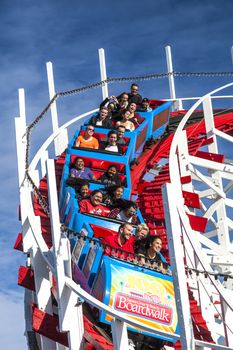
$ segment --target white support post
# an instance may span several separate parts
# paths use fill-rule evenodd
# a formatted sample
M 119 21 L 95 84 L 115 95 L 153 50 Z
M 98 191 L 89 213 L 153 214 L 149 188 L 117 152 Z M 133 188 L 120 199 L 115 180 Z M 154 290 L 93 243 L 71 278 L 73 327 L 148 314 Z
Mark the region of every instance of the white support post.
M 64 151 L 68 144 L 68 134 L 66 129 L 63 129 L 61 133 L 54 139 L 55 155 L 57 156 L 61 154 Z M 51 62 L 47 62 L 46 65 L 47 71 L 48 85 L 50 101 L 55 95 L 55 88 L 53 72 L 53 67 Z M 58 117 L 56 101 L 54 101 L 50 107 L 51 111 L 53 133 L 57 131 L 59 127 L 58 122 Z
M 221 203 L 216 210 L 218 221 L 217 231 L 219 244 L 226 249 L 226 252 L 232 250 L 231 245 L 228 226 L 227 221 L 227 216 L 225 204 L 225 198 L 218 199 Z M 215 129 L 214 118 L 213 113 L 212 102 L 210 96 L 207 96 L 203 102 L 203 108 L 205 120 L 206 133 L 208 138 L 212 137 L 214 142 L 208 145 L 208 151 L 214 153 L 218 154 L 218 149 L 217 138 L 214 131 Z M 221 173 L 220 171 L 213 171 L 211 175 L 213 182 L 220 190 L 223 190 L 223 185 Z M 229 308 L 224 301 L 222 307 L 224 311 L 222 315 L 225 315 L 225 321 L 228 325 L 232 318 L 232 312 Z M 233 345 L 233 338 L 232 334 L 226 326 L 225 328 L 226 344 Z M 233 47 L 232 49 L 232 55 L 233 53 Z
M 32 249 L 32 266 L 34 273 L 35 278 L 36 300 L 39 309 L 46 313 L 53 315 L 51 295 L 50 272 L 46 263 L 39 249 L 35 245 Z M 52 340 L 44 336 L 41 336 L 42 349 L 47 349 L 56 350 L 56 343 Z
M 215 316 L 216 311 L 211 303 L 209 295 L 210 295 L 212 290 L 210 285 L 203 286 L 203 282 L 201 282 L 201 275 L 198 279 L 192 278 L 188 278 L 189 285 L 192 290 L 194 296 L 202 310 L 202 315 L 206 322 L 209 329 L 216 329 L 214 316 Z M 180 176 L 186 176 L 191 174 L 188 164 L 189 155 L 187 138 L 187 134 L 186 130 L 183 130 L 180 136 L 178 147 L 179 153 L 178 151 L 179 162 Z M 197 269 L 201 269 L 200 263 L 195 257 L 193 248 L 188 239 L 186 235 L 183 235 L 183 240 L 185 248 L 187 255 L 186 257 L 188 266 L 193 267 Z M 193 186 L 191 181 L 190 183 L 183 185 L 182 189 L 193 193 Z M 217 332 L 212 332 L 215 334 L 212 334 L 214 340 L 217 341 L 218 337 Z M 189 211 L 195 215 L 195 210 L 189 207 Z M 199 241 L 199 246 L 201 250 L 201 244 Z
M 68 240 L 64 235 L 63 237 L 60 228 L 59 211 L 56 184 L 54 161 L 50 159 L 47 162 L 48 192 L 49 196 L 50 211 L 51 231 L 53 244 L 54 260 L 58 298 L 59 326 L 61 332 L 68 331 L 69 348 L 73 350 L 79 350 L 82 343 L 84 330 L 82 312 L 82 305 L 77 304 L 77 297 L 75 293 L 65 285 L 65 276 L 71 277 L 71 263 L 70 248 Z
M 174 80 L 174 76 L 172 75 L 173 71 L 172 57 L 171 54 L 171 48 L 170 46 L 166 46 L 165 49 L 166 54 L 167 70 L 168 74 L 170 74 L 168 77 L 170 94 L 170 98 L 176 100 L 175 85 Z M 181 110 L 183 109 L 182 105 L 182 101 L 179 99 L 173 103 L 173 110 Z
M 25 94 L 24 89 L 19 89 L 18 91 L 19 103 L 19 117 L 15 118 L 16 141 L 17 154 L 18 168 L 18 176 L 19 188 L 20 188 L 23 182 L 25 175 L 25 168 L 26 146 L 26 139 L 25 135 L 26 131 L 26 121 L 25 100 Z
M 178 156 L 179 172 L 181 177 L 187 176 L 191 176 L 191 173 L 187 165 L 189 153 L 188 149 L 188 145 L 187 134 L 186 130 L 182 130 L 180 137 L 180 139 L 178 145 Z M 191 265 L 191 266 L 195 266 L 196 263 L 194 253 L 189 241 L 188 240 L 185 235 L 185 237 L 183 237 L 185 246 L 188 253 L 187 263 Z M 181 185 L 181 183 L 179 183 L 181 190 L 190 191 L 188 192 L 193 192 L 193 187 L 192 182 L 189 182 L 189 183 Z M 197 281 L 193 280 L 188 281 L 194 290 L 195 297 L 198 299 L 199 297 L 197 294 Z M 189 209 L 194 215 L 194 209 L 190 208 Z M 176 179 L 179 180 L 179 178 Z
M 30 210 L 30 204 L 28 200 L 31 196 L 31 189 L 25 177 L 26 144 L 26 120 L 25 97 L 24 89 L 19 89 L 19 117 L 15 118 L 16 138 L 19 184 L 21 212 L 21 220 L 23 239 L 23 251 L 27 253 L 31 252 L 32 265 L 35 262 L 35 266 L 33 265 L 35 276 L 36 293 L 36 301 L 40 309 L 48 311 L 49 305 L 48 301 L 50 294 L 50 284 L 45 276 L 41 277 L 41 272 L 43 269 L 43 274 L 49 270 L 44 265 L 44 261 L 39 260 L 42 263 L 37 265 L 37 258 L 41 255 L 36 247 L 31 228 L 28 219 L 28 214 Z M 31 304 L 33 301 L 33 292 L 26 291 L 24 300 L 25 320 L 26 333 L 29 344 L 30 341 L 29 334 L 32 330 L 32 313 Z M 55 350 L 54 343 L 46 337 L 40 336 L 39 338 L 41 343 L 42 349 L 48 349 Z M 39 273 L 35 270 L 40 270 Z M 45 286 L 47 283 L 47 289 Z
M 117 319 L 113 319 L 111 323 L 112 334 L 114 346 L 114 350 L 128 350 L 129 345 L 128 344 L 128 339 L 127 328 L 125 322 L 123 322 Z
M 188 150 L 188 145 L 187 134 L 186 130 L 182 130 L 179 141 L 178 146 L 179 167 L 180 176 L 182 177 L 187 176 L 191 176 L 191 174 L 190 170 L 187 166 L 188 160 L 189 151 Z M 192 182 L 189 182 L 189 183 L 182 185 L 182 190 L 190 191 L 191 192 L 193 191 L 193 187 Z
M 107 79 L 106 66 L 105 56 L 105 52 L 103 48 L 100 48 L 98 51 L 99 55 L 100 73 L 101 77 L 101 81 L 103 81 Z M 107 98 L 108 96 L 108 84 L 106 83 L 105 82 L 102 86 L 102 94 L 103 100 Z
M 19 89 L 18 93 L 19 95 L 19 110 L 20 116 L 15 119 L 16 141 L 17 156 L 18 170 L 18 177 L 20 200 L 21 220 L 23 240 L 23 250 L 26 254 L 32 246 L 33 239 L 30 227 L 27 218 L 29 205 L 28 201 L 28 197 L 30 197 L 31 191 L 30 187 L 27 180 L 25 178 L 26 144 L 26 123 L 25 100 L 25 96 L 24 89 Z
M 47 71 L 48 85 L 50 101 L 55 95 L 55 87 L 54 82 L 53 69 L 52 62 L 47 62 L 46 65 Z M 56 102 L 55 100 L 54 102 L 51 106 L 51 110 L 52 122 L 53 132 L 57 131 L 58 127 L 58 118 Z
M 46 152 L 45 150 L 41 156 L 40 162 L 41 164 L 41 178 L 43 178 L 46 174 L 46 162 L 49 157 L 47 149 Z
M 208 145 L 208 148 L 209 152 L 218 153 L 217 141 L 216 138 L 214 131 L 215 127 L 214 122 L 213 111 L 212 104 L 210 96 L 208 96 L 204 99 L 203 104 L 204 119 L 205 121 L 206 131 L 207 137 L 208 139 L 212 137 L 214 141 L 214 142 Z
M 167 183 L 162 188 L 163 199 L 167 232 L 168 236 L 168 240 L 171 263 L 173 274 L 173 278 L 176 302 L 179 326 L 180 326 L 180 338 L 182 346 L 182 350 L 195 350 L 193 331 L 190 311 L 190 307 L 188 294 L 186 282 L 186 278 L 184 264 L 184 255 L 182 241 L 181 243 L 182 232 L 180 220 L 176 205 L 176 197 L 174 196 L 175 192 L 171 184 Z
M 218 148 L 216 135 L 214 133 L 215 126 L 214 123 L 213 110 L 210 96 L 207 96 L 203 102 L 203 108 L 205 120 L 206 133 L 208 138 L 213 137 L 213 143 L 208 145 L 208 151 L 212 153 L 218 153 Z M 228 250 L 232 249 L 231 248 L 228 225 L 227 224 L 227 217 L 225 205 L 225 198 L 219 199 L 221 203 L 216 211 L 218 218 L 218 226 L 217 228 L 219 243 Z M 223 186 L 222 179 L 220 171 L 215 171 L 211 173 L 212 181 L 220 190 L 223 190 Z

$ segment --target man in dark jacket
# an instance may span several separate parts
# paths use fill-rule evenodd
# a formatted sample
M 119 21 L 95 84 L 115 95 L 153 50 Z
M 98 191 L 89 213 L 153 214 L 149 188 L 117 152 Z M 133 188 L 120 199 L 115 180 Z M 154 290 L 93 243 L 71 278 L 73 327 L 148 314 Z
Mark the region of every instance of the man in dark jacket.
M 107 107 L 102 107 L 100 110 L 99 114 L 96 116 L 92 116 L 88 124 L 90 125 L 97 126 L 105 128 L 109 128 L 110 130 L 112 127 L 112 123 L 110 119 L 109 121 L 108 115 L 108 111 Z
M 135 103 L 137 104 L 135 105 L 140 105 L 142 101 L 142 96 L 138 93 L 139 89 L 139 88 L 138 84 L 134 83 L 131 86 L 131 92 L 127 95 L 129 96 L 128 101 L 130 103 L 134 102 Z

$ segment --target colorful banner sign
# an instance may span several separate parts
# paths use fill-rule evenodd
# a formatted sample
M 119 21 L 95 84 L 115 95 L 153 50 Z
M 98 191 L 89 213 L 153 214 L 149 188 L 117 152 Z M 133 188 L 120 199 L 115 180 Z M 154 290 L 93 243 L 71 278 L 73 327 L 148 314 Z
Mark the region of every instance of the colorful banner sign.
M 178 320 L 177 316 L 173 283 L 171 277 L 154 272 L 153 275 L 145 273 L 121 266 L 109 263 L 109 267 L 111 272 L 111 285 L 108 304 L 116 310 L 125 313 L 134 319 L 144 323 L 149 326 L 155 329 L 172 333 L 177 333 Z M 108 315 L 105 315 L 105 321 L 109 322 L 112 318 Z

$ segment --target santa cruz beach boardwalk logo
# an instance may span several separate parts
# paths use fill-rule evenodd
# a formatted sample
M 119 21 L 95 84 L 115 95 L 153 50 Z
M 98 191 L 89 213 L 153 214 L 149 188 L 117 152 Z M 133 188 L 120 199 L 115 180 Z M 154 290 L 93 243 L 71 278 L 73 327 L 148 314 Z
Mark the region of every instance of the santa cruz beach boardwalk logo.
M 128 313 L 133 314 L 137 316 L 149 319 L 157 322 L 162 323 L 168 326 L 172 323 L 172 315 L 173 314 L 172 309 L 166 306 L 161 305 L 152 303 L 145 300 L 130 296 L 126 294 L 120 293 L 116 293 L 115 296 L 114 308 L 117 310 Z

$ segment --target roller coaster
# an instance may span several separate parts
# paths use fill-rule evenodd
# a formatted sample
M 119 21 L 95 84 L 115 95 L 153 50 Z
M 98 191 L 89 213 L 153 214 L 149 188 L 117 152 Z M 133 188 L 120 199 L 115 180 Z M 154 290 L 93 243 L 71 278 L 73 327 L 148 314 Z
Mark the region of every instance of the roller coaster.
M 108 84 L 115 79 L 107 79 L 104 49 L 99 50 L 101 82 L 87 87 L 60 93 L 55 92 L 52 63 L 47 63 L 47 71 L 50 102 L 31 124 L 27 125 L 24 89 L 19 90 L 19 117 L 15 118 L 20 200 L 20 219 L 22 228 L 13 247 L 27 255 L 25 265 L 19 267 L 18 284 L 25 288 L 25 332 L 29 349 L 49 350 L 134 349 L 140 350 L 153 349 L 233 349 L 233 329 L 232 325 L 233 309 L 233 250 L 231 241 L 233 225 L 232 216 L 233 162 L 228 155 L 232 149 L 233 133 L 232 90 L 233 82 L 221 87 L 199 98 L 176 98 L 174 80 L 176 75 L 173 71 L 170 47 L 166 47 L 168 71 L 165 75 L 169 82 L 171 98 L 162 100 L 150 99 L 151 111 L 139 113 L 142 121 L 133 132 L 126 131 L 124 135 L 125 144 L 121 154 L 105 150 L 75 147 L 75 139 L 84 133 L 91 116 L 96 115 L 99 109 L 90 111 L 76 117 L 59 127 L 58 123 L 57 102 L 59 97 L 84 92 L 88 89 L 101 88 L 104 100 L 108 95 Z M 168 269 L 162 274 L 161 264 L 152 265 L 143 263 L 138 255 L 106 245 L 103 239 L 117 234 L 122 221 L 110 217 L 81 212 L 74 187 L 69 185 L 70 166 L 79 156 L 91 170 L 97 179 L 112 165 L 116 166 L 121 180 L 124 185 L 123 196 L 125 201 L 132 200 L 137 203 L 137 218 L 140 223 L 146 223 L 152 235 L 159 235 L 163 243 L 160 255 L 162 263 Z M 33 156 L 30 154 L 33 130 L 49 110 L 52 118 L 52 133 Z M 98 126 L 93 136 L 99 140 L 107 137 L 109 129 Z M 90 180 L 90 191 L 104 189 L 104 185 L 95 180 Z M 188 110 L 183 109 L 183 102 L 194 101 L 193 106 Z M 75 125 L 79 125 L 72 137 L 67 135 Z M 220 102 L 226 107 L 214 108 Z

